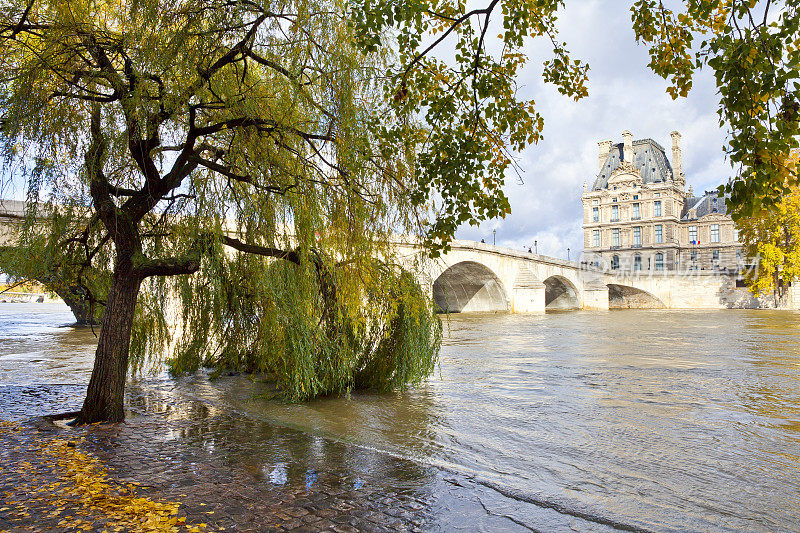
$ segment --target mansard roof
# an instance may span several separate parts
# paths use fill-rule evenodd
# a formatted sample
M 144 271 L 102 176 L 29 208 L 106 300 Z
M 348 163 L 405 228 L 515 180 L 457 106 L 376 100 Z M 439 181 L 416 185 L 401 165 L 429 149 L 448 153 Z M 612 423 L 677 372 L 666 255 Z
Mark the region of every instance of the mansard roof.
M 644 183 L 654 183 L 672 181 L 673 177 L 672 167 L 662 146 L 651 138 L 633 141 L 632 145 L 633 153 L 633 164 L 641 173 Z M 612 174 L 620 165 L 623 160 L 623 143 L 619 143 L 612 146 L 609 154 L 591 190 L 600 190 L 608 187 L 608 180 Z
M 685 199 L 681 220 L 696 220 L 713 213 L 727 215 L 726 197 L 719 197 L 717 190 L 712 191 L 706 191 L 701 197 L 689 197 Z M 690 212 L 693 208 L 695 211 L 694 216 L 690 216 Z

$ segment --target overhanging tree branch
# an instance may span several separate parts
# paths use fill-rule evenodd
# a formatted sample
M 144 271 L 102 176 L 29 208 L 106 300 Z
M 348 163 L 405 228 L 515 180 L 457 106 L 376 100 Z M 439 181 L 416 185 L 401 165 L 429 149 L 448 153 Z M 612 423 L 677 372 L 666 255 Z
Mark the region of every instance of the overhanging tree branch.
M 163 276 L 186 275 L 195 273 L 200 267 L 200 257 L 199 253 L 195 252 L 182 257 L 177 257 L 154 260 L 150 259 L 145 261 L 132 270 L 132 274 L 141 279 L 153 276 Z
M 296 264 L 300 264 L 300 256 L 298 250 L 284 250 L 276 248 L 262 246 L 245 243 L 235 238 L 223 235 L 221 239 L 224 244 L 237 250 L 243 252 L 262 256 L 266 257 L 270 257 L 287 260 Z

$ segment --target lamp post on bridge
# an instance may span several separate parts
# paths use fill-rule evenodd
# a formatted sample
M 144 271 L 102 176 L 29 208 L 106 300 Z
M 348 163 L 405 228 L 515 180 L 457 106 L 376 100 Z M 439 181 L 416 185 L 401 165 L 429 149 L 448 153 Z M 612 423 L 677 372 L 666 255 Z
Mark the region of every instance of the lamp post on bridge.
M 496 245 L 496 229 L 494 229 L 493 232 L 493 245 Z
M 567 259 L 569 262 L 570 258 L 570 249 L 568 246 L 567 251 Z
M 534 253 L 538 255 L 538 240 L 535 240 L 534 243 Z

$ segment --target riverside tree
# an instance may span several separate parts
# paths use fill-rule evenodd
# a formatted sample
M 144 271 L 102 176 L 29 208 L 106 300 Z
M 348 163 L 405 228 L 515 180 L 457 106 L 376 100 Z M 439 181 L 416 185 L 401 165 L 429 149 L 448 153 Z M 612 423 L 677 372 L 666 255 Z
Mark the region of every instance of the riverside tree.
M 537 141 L 543 123 L 530 102 L 516 100 L 514 76 L 525 59 L 518 51 L 527 34 L 554 36 L 554 10 L 544 24 L 516 9 L 504 15 L 514 34 L 498 59 L 489 59 L 484 41 L 466 24 L 447 30 L 449 17 L 471 17 L 460 3 L 446 8 L 444 17 L 415 27 L 419 9 L 404 10 L 396 20 L 373 19 L 356 5 L 335 0 L 183 0 L 77 0 L 66 2 L 5 0 L 0 15 L 0 115 L 7 176 L 26 181 L 32 213 L 16 250 L 16 263 L 72 265 L 71 279 L 76 279 L 103 314 L 94 368 L 78 423 L 122 420 L 125 373 L 168 348 L 170 366 L 178 373 L 204 365 L 270 373 L 288 398 L 301 399 L 363 387 L 385 390 L 418 381 L 431 373 L 438 349 L 440 326 L 431 302 L 411 276 L 396 265 L 388 238 L 403 230 L 421 238 L 433 255 L 446 246 L 458 224 L 506 215 L 509 205 L 501 189 L 504 173 L 513 163 L 509 150 Z M 463 74 L 423 54 L 407 55 L 427 32 L 459 35 Z M 547 66 L 547 78 L 573 97 L 584 94 L 585 68 L 571 63 L 558 46 L 555 60 Z M 487 26 L 494 7 L 477 14 Z M 404 72 L 395 72 L 396 51 Z M 411 24 L 397 32 L 394 23 Z M 546 15 L 555 5 L 536 11 Z
M 765 207 L 748 216 L 740 216 L 736 222 L 741 242 L 745 245 L 747 256 L 757 260 L 757 267 L 749 273 L 750 291 L 756 296 L 772 293 L 777 307 L 789 284 L 800 277 L 800 188 L 791 185 L 789 193 L 784 195 L 776 204 Z M 794 151 L 783 166 L 782 174 L 786 183 L 797 181 L 799 152 Z
M 711 68 L 714 73 L 720 100 L 718 112 L 721 125 L 729 130 L 729 136 L 725 151 L 736 173 L 719 191 L 730 195 L 729 202 L 734 219 L 755 215 L 778 204 L 798 183 L 797 173 L 787 177 L 784 166 L 800 139 L 800 5 L 794 1 L 766 0 L 683 0 L 679 2 L 663 2 L 659 0 L 636 0 L 632 8 L 633 24 L 637 39 L 650 46 L 651 70 L 670 81 L 668 92 L 674 98 L 686 95 L 691 88 L 693 75 L 700 68 Z
M 300 399 L 360 387 L 383 389 L 415 382 L 430 374 L 437 353 L 439 326 L 429 301 L 414 280 L 395 265 L 386 243 L 390 230 L 411 229 L 414 213 L 405 200 L 410 152 L 403 146 L 385 146 L 369 132 L 382 107 L 379 84 L 383 55 L 360 53 L 353 45 L 342 2 L 334 1 L 44 1 L 3 1 L 0 19 L 0 110 L 8 176 L 26 180 L 30 203 L 42 201 L 22 232 L 17 260 L 72 265 L 74 277 L 85 286 L 103 287 L 90 297 L 103 311 L 94 368 L 78 423 L 122 420 L 124 385 L 131 355 L 135 366 L 168 347 L 174 371 L 192 370 L 202 364 L 272 373 L 287 396 Z M 176 333 L 168 328 L 170 320 L 180 324 Z

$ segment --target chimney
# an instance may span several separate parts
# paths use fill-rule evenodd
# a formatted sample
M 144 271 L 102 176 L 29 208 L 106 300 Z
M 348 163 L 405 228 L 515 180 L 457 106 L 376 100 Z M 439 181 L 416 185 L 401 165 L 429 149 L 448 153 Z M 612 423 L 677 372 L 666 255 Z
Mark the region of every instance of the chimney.
M 602 169 L 607 159 L 611 149 L 612 144 L 612 140 L 606 140 L 598 142 L 599 152 L 599 171 Z
M 633 134 L 627 130 L 622 132 L 623 142 L 623 160 L 629 163 L 633 163 L 633 147 L 632 149 Z
M 681 141 L 681 134 L 676 131 L 671 132 L 672 142 L 672 160 L 674 172 L 674 178 L 677 179 L 684 177 L 682 166 Z

